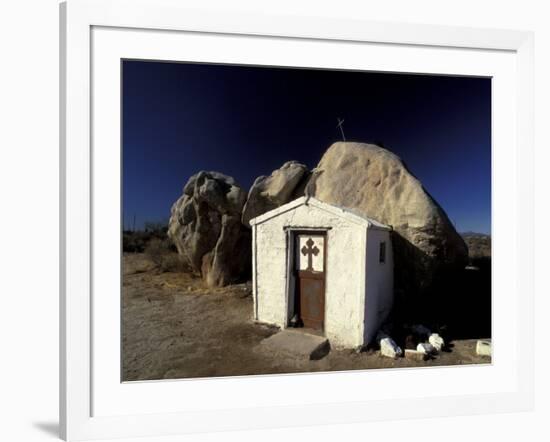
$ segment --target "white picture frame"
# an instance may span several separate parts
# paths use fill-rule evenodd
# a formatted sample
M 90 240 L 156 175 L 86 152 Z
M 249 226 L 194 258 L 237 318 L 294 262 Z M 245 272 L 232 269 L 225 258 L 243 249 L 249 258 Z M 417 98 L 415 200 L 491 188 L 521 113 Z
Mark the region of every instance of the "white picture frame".
M 197 432 L 359 422 L 373 420 L 528 410 L 533 407 L 533 215 L 533 33 L 527 32 L 448 27 L 306 17 L 247 14 L 227 10 L 216 12 L 192 9 L 174 0 L 70 0 L 61 4 L 61 86 L 60 269 L 60 426 L 63 439 L 71 440 L 162 435 Z M 106 162 L 92 147 L 112 117 L 93 119 L 95 106 L 104 106 L 101 96 L 113 91 L 92 77 L 98 72 L 107 74 L 102 82 L 109 82 L 108 69 L 96 71 L 121 56 L 120 48 L 130 47 L 128 34 L 115 42 L 115 34 L 123 30 L 139 41 L 142 58 L 172 59 L 170 48 L 182 47 L 177 38 L 212 39 L 223 49 L 231 41 L 252 41 L 261 51 L 263 63 L 282 63 L 283 52 L 261 50 L 263 44 L 285 44 L 285 57 L 301 45 L 363 48 L 368 46 L 382 54 L 400 47 L 430 60 L 430 52 L 479 54 L 478 64 L 491 73 L 491 53 L 495 61 L 507 59 L 495 69 L 502 109 L 495 123 L 493 212 L 498 223 L 494 243 L 495 262 L 493 277 L 497 283 L 493 293 L 507 300 L 492 311 L 497 335 L 506 328 L 511 342 L 510 349 L 503 347 L 495 336 L 495 355 L 492 366 L 401 370 L 331 374 L 267 376 L 206 381 L 194 380 L 121 384 L 120 390 L 103 373 L 116 362 L 116 345 L 109 350 L 96 320 L 115 326 L 119 311 L 108 308 L 94 292 L 97 287 L 97 261 L 104 249 L 95 244 L 93 227 L 98 211 L 97 196 L 102 194 L 101 183 L 93 179 Z M 276 394 L 283 385 L 313 389 L 319 381 L 332 386 L 325 399 L 315 397 L 308 403 L 288 403 Z M 472 384 L 472 392 L 442 391 L 437 395 L 427 395 L 413 385 L 431 378 L 436 384 L 450 376 Z M 373 377 L 387 391 L 378 398 L 358 398 L 358 385 L 367 385 Z M 229 56 L 232 61 L 262 63 L 252 57 L 252 47 L 244 45 Z M 434 66 L 431 71 L 468 74 L 449 58 L 445 69 Z M 199 396 L 208 397 L 216 391 L 224 393 L 217 399 L 218 406 L 201 406 Z M 262 397 L 246 402 L 247 391 L 263 389 Z M 405 394 L 397 393 L 399 382 L 413 384 Z M 514 136 L 506 142 L 501 128 L 513 131 Z M 511 260 L 498 259 L 499 254 L 514 256 Z M 377 69 L 395 70 L 390 63 Z M 182 402 L 182 390 L 189 404 L 175 405 Z M 107 144 L 118 129 L 114 125 Z M 157 38 L 165 39 L 161 50 Z M 108 169 L 102 175 L 111 180 Z M 164 407 L 154 407 L 161 399 Z M 234 392 L 243 391 L 241 399 Z M 509 89 L 501 86 L 510 81 Z M 108 203 L 116 206 L 116 198 Z

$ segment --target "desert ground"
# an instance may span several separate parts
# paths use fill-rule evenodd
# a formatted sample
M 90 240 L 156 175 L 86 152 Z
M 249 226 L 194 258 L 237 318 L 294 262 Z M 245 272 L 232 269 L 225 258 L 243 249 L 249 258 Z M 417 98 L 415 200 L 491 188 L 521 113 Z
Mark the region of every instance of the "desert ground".
M 256 324 L 252 320 L 253 301 L 250 284 L 242 284 L 221 288 L 206 288 L 200 278 L 188 272 L 174 271 L 161 271 L 144 253 L 124 253 L 123 269 L 122 311 L 123 363 L 122 381 L 129 381 L 285 373 L 353 370 L 407 367 L 425 367 L 472 364 L 490 364 L 490 358 L 475 355 L 476 339 L 462 339 L 449 342 L 447 350 L 427 361 L 413 361 L 405 358 L 391 359 L 380 355 L 379 351 L 358 352 L 354 350 L 331 349 L 328 355 L 318 361 L 304 360 L 256 351 L 258 344 L 265 338 L 277 332 L 277 328 Z

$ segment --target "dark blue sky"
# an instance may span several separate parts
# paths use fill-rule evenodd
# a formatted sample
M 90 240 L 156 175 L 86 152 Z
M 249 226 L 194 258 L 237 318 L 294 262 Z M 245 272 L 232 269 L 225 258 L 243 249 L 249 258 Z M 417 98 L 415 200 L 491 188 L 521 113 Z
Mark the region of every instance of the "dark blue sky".
M 380 143 L 400 156 L 444 209 L 459 231 L 491 232 L 491 80 L 482 78 L 374 73 L 135 61 L 123 61 L 123 209 L 125 226 L 130 227 L 135 213 L 138 228 L 146 221 L 159 221 L 168 219 L 172 203 L 178 198 L 187 179 L 199 170 L 214 170 L 233 176 L 247 191 L 257 176 L 269 174 L 288 160 L 298 160 L 313 169 L 330 144 L 341 139 L 336 127 L 337 117 L 345 118 L 344 128 L 347 140 Z

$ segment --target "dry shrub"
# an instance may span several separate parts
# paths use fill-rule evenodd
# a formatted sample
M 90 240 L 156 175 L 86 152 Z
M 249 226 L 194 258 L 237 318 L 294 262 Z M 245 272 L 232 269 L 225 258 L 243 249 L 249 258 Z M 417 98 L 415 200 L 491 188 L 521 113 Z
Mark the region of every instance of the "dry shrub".
M 166 272 L 190 272 L 190 269 L 177 253 L 170 251 L 164 258 L 162 263 L 160 267 L 161 271 Z
M 180 271 L 184 272 L 189 270 L 177 253 L 173 251 L 172 245 L 168 239 L 154 238 L 150 240 L 145 248 L 145 254 L 154 265 L 162 272 L 175 272 Z

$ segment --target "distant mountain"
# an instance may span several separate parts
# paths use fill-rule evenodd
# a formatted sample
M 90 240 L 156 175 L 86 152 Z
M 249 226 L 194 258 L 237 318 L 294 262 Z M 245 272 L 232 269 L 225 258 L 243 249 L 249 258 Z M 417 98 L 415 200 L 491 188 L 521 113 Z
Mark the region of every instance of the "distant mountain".
M 473 237 L 490 237 L 490 234 L 481 233 L 477 232 L 469 231 L 465 231 L 467 232 L 461 232 L 460 234 L 463 238 L 475 236 Z
M 487 234 L 469 231 L 461 233 L 461 235 L 468 246 L 469 252 L 469 258 L 490 257 L 491 255 L 491 236 Z

